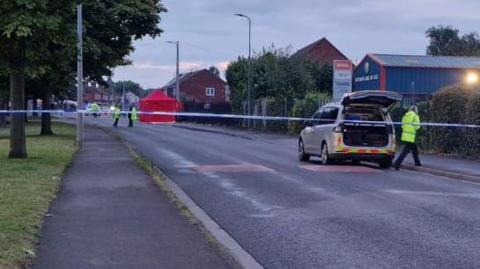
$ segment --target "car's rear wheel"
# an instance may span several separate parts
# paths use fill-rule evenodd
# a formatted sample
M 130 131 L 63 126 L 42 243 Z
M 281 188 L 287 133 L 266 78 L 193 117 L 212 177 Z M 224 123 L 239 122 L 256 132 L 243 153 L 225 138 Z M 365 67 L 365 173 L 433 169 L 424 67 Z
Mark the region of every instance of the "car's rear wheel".
M 392 166 L 393 160 L 394 159 L 389 158 L 387 159 L 385 159 L 379 162 L 380 167 L 383 168 L 388 168 Z
M 321 150 L 321 154 L 320 159 L 321 157 L 321 163 L 324 165 L 331 164 L 332 162 L 331 158 L 330 157 L 328 151 L 328 147 L 326 143 L 323 143 L 322 146 Z
M 304 148 L 303 140 L 301 139 L 300 138 L 298 145 L 298 157 L 300 161 L 306 162 L 310 160 L 310 155 L 306 154 Z

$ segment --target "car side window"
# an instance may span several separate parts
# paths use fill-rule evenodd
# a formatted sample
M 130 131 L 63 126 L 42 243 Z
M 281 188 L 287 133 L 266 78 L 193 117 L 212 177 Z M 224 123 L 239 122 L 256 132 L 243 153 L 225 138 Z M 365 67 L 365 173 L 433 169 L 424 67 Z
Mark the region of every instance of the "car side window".
M 321 114 L 321 112 L 319 111 L 315 113 L 312 117 L 312 124 L 313 126 L 321 124 L 320 120 Z
M 336 120 L 338 115 L 339 109 L 336 107 L 327 107 L 323 109 L 322 110 L 320 118 L 321 124 L 331 124 L 335 123 Z

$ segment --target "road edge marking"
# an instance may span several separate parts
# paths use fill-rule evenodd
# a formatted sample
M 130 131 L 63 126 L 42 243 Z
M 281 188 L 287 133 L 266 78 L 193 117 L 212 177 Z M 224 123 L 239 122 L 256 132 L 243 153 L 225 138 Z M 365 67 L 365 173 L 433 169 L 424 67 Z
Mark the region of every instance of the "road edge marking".
M 218 224 L 194 201 L 173 181 L 166 176 L 158 167 L 154 167 L 157 172 L 161 173 L 164 177 L 166 182 L 177 197 L 202 224 L 209 233 L 225 248 L 226 248 L 239 264 L 242 268 L 255 269 L 263 269 L 264 267 L 246 250 L 227 232 Z

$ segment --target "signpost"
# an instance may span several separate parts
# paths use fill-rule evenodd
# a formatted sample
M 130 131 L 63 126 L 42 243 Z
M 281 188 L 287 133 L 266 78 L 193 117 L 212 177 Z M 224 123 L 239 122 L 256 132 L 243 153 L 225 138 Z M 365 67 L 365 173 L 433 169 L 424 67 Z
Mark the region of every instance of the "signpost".
M 353 64 L 348 60 L 334 60 L 333 84 L 333 94 L 332 94 L 334 102 L 339 102 L 345 93 L 349 93 L 352 92 L 352 82 Z

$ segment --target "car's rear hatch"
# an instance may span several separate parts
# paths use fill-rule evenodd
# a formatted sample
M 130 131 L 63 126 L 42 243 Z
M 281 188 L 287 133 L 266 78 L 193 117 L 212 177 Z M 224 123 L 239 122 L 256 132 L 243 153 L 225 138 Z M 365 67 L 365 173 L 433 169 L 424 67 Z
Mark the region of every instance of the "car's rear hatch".
M 347 95 L 342 99 L 342 103 L 345 107 L 344 113 L 343 134 L 344 143 L 348 146 L 363 147 L 386 147 L 389 143 L 389 134 L 393 134 L 393 127 L 391 122 L 388 122 L 387 110 L 398 102 L 402 100 L 402 96 L 398 93 L 382 91 L 362 91 Z
M 341 102 L 345 107 L 356 105 L 363 106 L 376 106 L 385 108 L 389 109 L 398 102 L 402 100 L 402 96 L 398 93 L 387 91 L 361 91 L 355 92 L 344 96 Z

